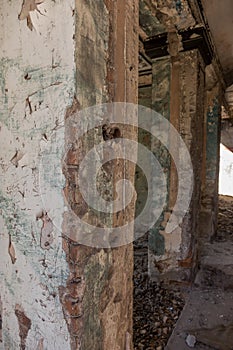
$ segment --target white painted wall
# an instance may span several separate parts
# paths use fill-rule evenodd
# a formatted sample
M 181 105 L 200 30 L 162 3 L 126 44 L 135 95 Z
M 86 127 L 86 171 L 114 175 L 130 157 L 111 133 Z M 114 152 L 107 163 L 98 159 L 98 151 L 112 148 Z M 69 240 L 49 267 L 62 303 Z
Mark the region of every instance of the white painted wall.
M 64 207 L 62 192 L 56 199 L 58 204 L 55 212 L 47 214 L 53 219 L 53 215 L 61 219 L 53 229 L 50 249 L 42 249 L 40 245 L 40 236 L 43 222 L 39 217 L 48 203 L 43 204 L 39 179 L 40 159 L 46 150 L 50 149 L 49 166 L 61 169 L 62 152 L 64 148 L 64 118 L 66 109 L 72 102 L 75 86 L 74 44 L 73 39 L 74 31 L 74 0 L 45 0 L 43 4 L 38 5 L 38 9 L 30 13 L 33 31 L 27 25 L 27 20 L 18 18 L 22 8 L 23 0 L 15 1 L 1 0 L 0 5 L 0 88 L 0 256 L 0 294 L 2 303 L 3 333 L 3 340 L 0 344 L 0 349 L 20 349 L 20 342 L 18 322 L 15 312 L 16 304 L 20 305 L 32 323 L 27 338 L 26 349 L 38 349 L 59 350 L 70 349 L 68 332 L 58 295 L 58 286 L 65 285 L 68 274 L 68 270 L 61 240 L 61 226 Z M 8 249 L 10 235 L 12 243 L 11 254 L 15 254 L 16 261 L 13 265 Z M 52 183 L 53 178 L 45 178 L 43 183 Z M 63 177 L 60 182 L 53 185 L 62 187 Z M 34 1 L 26 0 L 25 4 Z

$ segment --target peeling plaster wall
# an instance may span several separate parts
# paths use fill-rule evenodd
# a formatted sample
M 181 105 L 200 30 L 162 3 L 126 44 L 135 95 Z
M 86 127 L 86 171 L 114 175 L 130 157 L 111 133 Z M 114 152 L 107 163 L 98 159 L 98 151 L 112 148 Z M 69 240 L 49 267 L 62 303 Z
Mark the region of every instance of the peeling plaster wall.
M 171 160 L 170 156 L 166 149 L 157 140 L 151 140 L 147 144 L 154 153 L 162 166 L 167 178 L 167 186 L 164 190 L 167 194 L 167 203 L 160 218 L 154 227 L 150 230 L 149 237 L 149 273 L 151 278 L 167 280 L 186 281 L 191 279 L 192 273 L 196 266 L 197 260 L 197 244 L 199 228 L 198 223 L 200 207 L 203 147 L 204 105 L 204 81 L 205 77 L 204 70 L 204 64 L 202 58 L 197 50 L 182 53 L 177 50 L 173 50 L 174 55 L 164 58 L 154 60 L 153 63 L 152 105 L 154 110 L 160 113 L 174 125 L 184 141 L 191 156 L 194 174 L 193 193 L 192 199 L 186 215 L 182 223 L 171 233 L 165 233 L 165 227 L 171 214 L 176 200 L 178 181 L 175 167 Z
M 166 205 L 159 219 L 149 233 L 148 245 L 149 249 L 148 253 L 149 257 L 146 259 L 145 249 L 147 237 L 135 242 L 135 252 L 136 270 L 143 265 L 147 268 L 146 263 L 149 258 L 149 273 L 152 279 L 185 280 L 189 279 L 191 270 L 195 266 L 198 212 L 198 206 L 200 206 L 200 191 L 202 159 L 202 134 L 204 109 L 204 72 L 202 60 L 197 51 L 182 53 L 174 50 L 176 57 L 166 57 L 153 60 L 152 65 L 152 85 L 144 87 L 139 86 L 139 103 L 149 106 L 173 123 L 186 143 L 192 157 L 195 172 L 194 197 L 189 211 L 182 225 L 169 235 L 164 229 L 172 211 L 176 199 L 177 187 L 177 180 L 176 171 L 167 150 L 159 141 L 139 131 L 139 140 L 153 151 L 163 168 L 166 175 L 166 187 L 164 191 L 167 195 Z M 146 191 L 146 181 L 138 171 L 135 181 L 138 193 L 137 204 L 138 211 L 145 201 Z M 160 131 L 165 133 L 164 137 L 170 138 L 165 129 Z M 158 131 L 161 125 L 157 125 Z
M 148 273 L 148 232 L 140 238 L 134 241 L 134 275 L 140 274 L 143 272 Z M 139 76 L 138 99 L 138 104 L 144 106 L 148 108 L 152 108 L 152 72 L 143 72 L 143 68 L 140 72 L 141 65 L 139 60 Z M 142 170 L 139 166 L 136 166 L 135 173 L 135 187 L 137 194 L 136 204 L 135 209 L 135 217 L 137 217 L 143 209 L 145 205 L 147 199 L 148 191 L 148 185 L 146 177 Z M 138 142 L 143 145 L 150 149 L 151 149 L 151 134 L 145 130 L 139 128 L 138 133 Z M 141 10 L 139 6 L 139 24 L 140 22 Z M 148 157 L 148 167 L 150 167 L 150 160 Z M 139 123 L 144 121 L 142 119 L 140 122 L 140 114 L 139 116 Z M 142 2 L 138 4 L 142 7 Z M 143 20 L 142 16 L 141 20 Z
M 149 36 L 151 36 L 166 32 L 173 32 L 177 29 L 179 30 L 186 29 L 195 25 L 195 20 L 192 14 L 189 4 L 188 0 L 140 0 L 140 24 L 145 33 Z
M 68 267 L 62 246 L 61 227 L 64 203 L 62 193 L 55 198 L 57 206 L 54 210 L 50 205 L 55 199 L 50 197 L 50 204 L 43 194 L 46 185 L 48 189 L 54 180 L 43 167 L 47 165 L 51 169 L 61 168 L 62 151 L 64 147 L 64 118 L 67 107 L 71 104 L 75 90 L 75 81 L 74 44 L 73 40 L 74 30 L 74 1 L 45 1 L 41 4 L 37 1 L 11 1 L 3 0 L 0 4 L 1 23 L 0 42 L 1 49 L 0 78 L 1 87 L 0 94 L 0 177 L 1 181 L 0 198 L 0 253 L 1 257 L 0 270 L 0 290 L 2 305 L 2 338 L 0 349 L 70 349 L 69 334 L 60 301 L 58 290 L 60 286 L 65 285 L 68 274 Z M 48 162 L 43 162 L 41 171 L 42 155 L 48 155 Z M 57 186 L 61 187 L 65 180 L 62 175 Z M 56 227 L 52 223 L 56 216 Z M 28 9 L 32 10 L 29 14 Z
M 158 113 L 168 120 L 170 120 L 170 103 L 171 93 L 170 89 L 171 75 L 171 60 L 169 56 L 164 58 L 153 60 L 152 67 L 152 108 Z M 170 157 L 169 153 L 162 143 L 158 140 L 152 137 L 151 145 L 151 149 L 153 153 L 158 160 L 162 167 L 165 175 L 166 181 L 166 188 L 163 189 L 167 196 L 166 207 L 161 214 L 159 219 L 154 226 L 150 231 L 149 238 L 149 254 L 162 255 L 165 253 L 165 241 L 164 237 L 159 232 L 164 229 L 163 225 L 165 212 L 168 208 L 169 189 Z M 169 137 L 167 130 L 163 130 L 159 125 L 156 126 L 165 139 L 168 139 Z M 151 269 L 150 274 L 153 274 Z
M 113 350 L 132 349 L 132 296 L 133 252 L 131 244 L 116 248 L 98 249 L 77 244 L 71 239 L 66 239 L 63 244 L 69 266 L 70 274 L 65 288 L 61 288 L 61 297 L 71 339 L 71 349 L 92 350 Z M 72 115 L 73 111 L 107 102 L 137 102 L 138 72 L 138 0 L 104 0 L 76 0 L 76 46 L 75 57 L 77 73 L 76 78 L 76 96 L 73 102 L 73 107 L 66 113 L 67 121 Z M 134 215 L 134 202 L 126 210 L 114 215 L 106 215 L 93 210 L 86 205 L 80 196 L 77 179 L 77 171 L 81 162 L 88 150 L 105 139 L 106 134 L 101 127 L 90 131 L 80 140 L 74 139 L 75 131 L 70 127 L 66 127 L 66 142 L 72 145 L 71 150 L 67 155 L 65 172 L 66 180 L 66 190 L 68 203 L 76 214 L 91 224 L 96 223 L 102 227 L 112 224 L 116 227 L 121 226 L 128 220 L 133 219 Z M 125 163 L 117 159 L 103 166 L 99 173 L 99 177 L 97 181 L 100 194 L 112 201 L 115 182 L 124 177 L 134 181 L 134 165 Z M 124 125 L 119 125 L 120 136 L 136 139 L 136 130 L 131 129 Z M 71 230 L 72 222 L 71 217 L 68 212 L 64 219 L 64 226 L 67 231 Z M 108 116 L 99 115 L 101 125 L 108 123 Z M 117 146 L 113 142 L 112 149 L 117 156 Z M 105 152 L 96 156 L 104 160 Z M 82 122 L 88 125 L 88 117 Z M 108 125 L 107 130 L 112 128 Z
M 199 223 L 200 219 L 201 199 L 201 186 L 203 163 L 204 153 L 203 155 L 204 123 L 204 112 L 205 96 L 204 92 L 205 86 L 205 74 L 204 70 L 205 66 L 202 58 L 198 50 L 192 50 L 181 55 L 181 86 L 180 103 L 181 107 L 180 128 L 180 134 L 184 140 L 191 156 L 193 171 L 193 191 L 189 209 L 185 217 L 181 226 L 181 244 L 180 255 L 178 261 L 178 267 L 181 271 L 181 279 L 186 280 L 190 280 L 194 274 L 197 267 L 198 241 L 199 241 L 200 227 Z
M 212 65 L 206 67 L 205 73 L 206 79 L 205 104 L 205 112 L 204 137 L 205 141 L 204 148 L 204 164 L 202 178 L 202 194 L 201 227 L 201 238 L 204 242 L 210 240 L 216 232 L 217 226 L 218 200 L 219 169 L 220 152 L 221 122 L 221 108 L 223 100 L 223 91 Z
M 100 103 L 116 101 L 137 103 L 138 71 L 138 0 L 103 0 L 51 1 L 25 0 L 18 4 L 4 0 L 0 5 L 2 31 L 0 37 L 2 52 L 0 69 L 1 91 L 0 145 L 1 185 L 0 199 L 1 275 L 0 290 L 2 329 L 0 340 L 0 349 L 73 349 L 132 350 L 132 295 L 133 253 L 132 244 L 113 249 L 97 249 L 84 246 L 67 238 L 70 234 L 69 217 L 61 189 L 65 188 L 66 200 L 76 214 L 91 219 L 93 213 L 85 204 L 76 188 L 76 171 L 83 156 L 93 145 L 103 139 L 103 129 L 91 131 L 85 140 L 76 140 L 70 128 L 64 126 L 64 121 L 83 108 Z M 134 181 L 134 165 L 117 160 L 112 164 L 108 164 L 99 181 L 101 191 L 114 186 L 115 181 L 125 176 Z M 134 201 L 126 210 L 110 218 L 116 227 L 134 218 Z M 136 130 L 127 126 L 120 131 L 123 137 L 137 138 Z M 66 146 L 73 142 L 74 148 L 62 159 Z
M 219 126 L 220 108 L 222 100 L 221 73 L 218 66 L 214 63 L 218 58 L 214 56 L 212 64 L 205 69 L 203 58 L 197 49 L 190 51 L 184 52 L 177 31 L 188 29 L 201 24 L 202 20 L 196 3 L 184 0 L 140 0 L 140 21 L 145 37 L 165 32 L 168 36 L 168 57 L 158 58 L 152 62 L 152 85 L 146 83 L 148 77 L 140 76 L 140 101 L 144 104 L 149 105 L 170 120 L 182 137 L 186 144 L 191 156 L 194 174 L 193 194 L 189 209 L 180 226 L 171 234 L 167 234 L 164 229 L 172 212 L 176 200 L 178 180 L 175 166 L 159 144 L 150 139 L 145 142 L 156 155 L 163 167 L 168 179 L 167 186 L 167 206 L 158 221 L 149 234 L 149 273 L 152 278 L 185 281 L 190 280 L 197 265 L 197 254 L 199 245 L 203 237 L 214 233 L 216 227 L 218 188 L 219 133 Z M 145 187 L 142 178 L 137 178 L 137 188 Z M 139 196 L 137 204 L 142 206 L 143 196 Z M 167 66 L 163 63 L 167 61 Z

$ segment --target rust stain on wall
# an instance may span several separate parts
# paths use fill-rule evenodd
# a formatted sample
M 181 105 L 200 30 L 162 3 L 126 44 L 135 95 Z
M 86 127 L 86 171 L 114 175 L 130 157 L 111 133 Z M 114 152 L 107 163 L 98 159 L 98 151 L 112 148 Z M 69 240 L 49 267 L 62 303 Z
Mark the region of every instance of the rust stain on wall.
M 75 114 L 75 112 L 79 111 L 81 108 L 80 103 L 77 98 L 76 95 L 75 95 L 73 99 L 72 105 L 67 108 L 66 113 L 65 119 L 68 119 L 66 118 L 70 117 Z
M 16 304 L 15 309 L 15 314 L 18 320 L 19 328 L 19 334 L 21 342 L 21 349 L 24 350 L 26 349 L 26 341 L 28 333 L 31 327 L 31 320 L 26 316 L 24 311 L 20 305 Z
M 41 219 L 43 223 L 43 225 L 41 229 L 40 244 L 41 248 L 47 250 L 51 248 L 51 245 L 54 239 L 53 230 L 53 224 L 51 220 L 46 213 L 43 212 L 41 216 L 36 219 Z
M 70 341 L 71 350 L 76 350 L 82 348 L 82 338 L 84 330 L 84 309 L 83 300 L 86 289 L 84 274 L 85 267 L 88 263 L 92 255 L 95 254 L 96 250 L 92 248 L 83 246 L 69 239 L 63 239 L 63 247 L 66 253 L 70 271 L 70 275 L 66 287 L 59 287 L 59 293 L 60 299 L 63 306 L 64 317 L 67 323 L 68 329 L 70 333 L 71 343 Z

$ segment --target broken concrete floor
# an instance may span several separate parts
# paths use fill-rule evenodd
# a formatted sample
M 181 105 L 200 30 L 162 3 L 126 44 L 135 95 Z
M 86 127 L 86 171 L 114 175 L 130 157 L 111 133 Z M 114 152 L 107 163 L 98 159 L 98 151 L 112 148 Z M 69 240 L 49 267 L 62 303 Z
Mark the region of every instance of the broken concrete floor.
M 168 350 L 184 350 L 192 348 L 200 350 L 204 349 L 233 350 L 233 271 L 232 267 L 233 259 L 233 229 L 232 225 L 233 221 L 233 197 L 220 196 L 220 200 L 218 232 L 211 243 L 204 244 L 201 250 L 200 259 L 200 269 L 196 277 L 195 282 L 191 290 L 187 293 L 185 306 L 165 349 Z
M 165 349 L 168 350 L 187 350 L 191 348 L 200 349 L 206 349 L 233 350 L 233 322 L 232 318 L 233 312 L 233 292 L 228 292 L 219 289 L 213 291 L 209 289 L 195 288 L 191 292 L 181 316 Z M 194 336 L 193 347 L 191 340 L 189 342 L 190 336 Z

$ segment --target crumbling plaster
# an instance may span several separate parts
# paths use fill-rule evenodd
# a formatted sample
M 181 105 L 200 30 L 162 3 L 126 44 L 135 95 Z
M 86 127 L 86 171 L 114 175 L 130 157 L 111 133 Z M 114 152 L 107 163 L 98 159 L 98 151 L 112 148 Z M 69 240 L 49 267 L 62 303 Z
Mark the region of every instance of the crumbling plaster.
M 0 237 L 1 241 L 0 250 L 1 259 L 0 272 L 0 291 L 2 303 L 2 342 L 0 348 L 5 350 L 21 348 L 32 349 L 70 349 L 69 335 L 57 290 L 59 286 L 64 285 L 68 274 L 68 270 L 64 251 L 62 250 L 61 228 L 64 206 L 62 193 L 56 197 L 57 203 L 56 213 L 49 211 L 49 203 L 43 202 L 43 185 L 50 184 L 54 178 L 40 178 L 41 160 L 48 150 L 53 151 L 49 158 L 51 167 L 60 167 L 64 145 L 64 115 L 73 98 L 75 86 L 74 74 L 75 70 L 74 55 L 74 0 L 40 3 L 36 1 L 36 7 L 29 13 L 32 27 L 28 26 L 27 16 L 22 16 L 23 7 L 31 1 L 12 2 L 5 0 L 0 2 L 1 24 L 0 44 L 1 48 L 0 82 L 1 80 L 0 143 L 1 155 L 0 159 L 1 171 Z M 21 333 L 21 319 L 30 326 L 25 334 Z M 45 246 L 41 243 L 46 237 L 40 236 L 49 232 L 50 238 Z M 56 227 L 52 225 L 54 213 L 58 218 Z M 46 232 L 46 223 L 50 225 Z
M 1 44 L 3 48 L 1 62 L 2 93 L 1 128 L 1 224 L 2 252 L 1 274 L 2 278 L 1 291 L 3 327 L 2 342 L 4 348 L 49 349 L 132 349 L 132 288 L 133 256 L 132 245 L 106 250 L 83 246 L 71 240 L 67 218 L 68 208 L 90 220 L 90 211 L 75 188 L 77 178 L 73 175 L 86 151 L 96 142 L 103 139 L 103 130 L 92 130 L 84 140 L 74 140 L 71 150 L 63 157 L 75 135 L 69 127 L 69 118 L 77 117 L 80 109 L 103 102 L 126 101 L 136 103 L 138 83 L 137 57 L 138 53 L 138 0 L 98 1 L 47 1 L 25 0 L 18 4 L 5 1 L 1 4 L 2 22 Z M 113 172 L 112 165 L 107 165 L 104 170 L 110 184 L 121 178 L 124 171 L 130 179 L 134 179 L 134 166 L 117 160 L 115 164 L 118 171 Z M 120 215 L 113 217 L 114 225 L 120 225 L 134 216 L 134 202 Z M 137 138 L 136 131 L 126 127 L 122 134 Z M 100 174 L 100 190 L 105 190 L 106 178 Z M 65 191 L 66 199 L 62 196 L 62 187 Z M 22 323 L 26 326 L 22 331 Z

